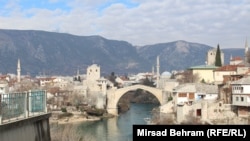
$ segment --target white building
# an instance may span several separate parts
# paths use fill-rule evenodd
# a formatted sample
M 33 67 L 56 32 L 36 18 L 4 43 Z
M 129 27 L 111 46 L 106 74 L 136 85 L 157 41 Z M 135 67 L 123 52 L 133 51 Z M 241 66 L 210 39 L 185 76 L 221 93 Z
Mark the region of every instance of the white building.
M 9 93 L 9 89 L 8 82 L 5 80 L 1 80 L 0 83 L 0 94 L 5 94 Z
M 194 102 L 196 102 L 202 99 L 207 100 L 216 100 L 218 96 L 218 89 L 217 85 L 212 85 L 200 83 L 187 83 L 178 86 L 173 89 L 174 100 L 176 104 L 185 104 L 183 103 L 191 104 Z
M 249 116 L 250 114 L 250 81 L 250 76 L 246 76 L 248 77 L 245 77 L 236 81 L 234 81 L 231 83 L 232 89 L 232 106 L 233 104 L 236 108 L 237 106 L 237 112 L 238 116 Z

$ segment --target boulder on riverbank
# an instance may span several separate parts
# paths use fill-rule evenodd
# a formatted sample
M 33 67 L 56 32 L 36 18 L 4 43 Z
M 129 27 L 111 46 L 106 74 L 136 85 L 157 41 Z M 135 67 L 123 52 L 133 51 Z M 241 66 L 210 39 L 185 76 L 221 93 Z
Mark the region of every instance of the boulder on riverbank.
M 106 111 L 104 109 L 90 108 L 86 110 L 86 113 L 91 116 L 103 116 L 103 115 Z

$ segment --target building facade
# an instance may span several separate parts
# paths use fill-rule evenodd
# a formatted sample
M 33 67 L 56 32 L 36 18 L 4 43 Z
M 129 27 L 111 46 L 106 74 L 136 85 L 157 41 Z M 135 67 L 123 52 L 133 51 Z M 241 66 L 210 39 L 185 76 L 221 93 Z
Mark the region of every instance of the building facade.
M 250 114 L 250 76 L 248 76 L 238 80 L 231 83 L 232 87 L 232 105 L 236 107 L 238 116 L 249 116 Z
M 207 65 L 215 65 L 215 60 L 216 56 L 217 48 L 213 48 L 215 49 L 212 49 L 207 52 L 207 56 L 206 60 L 207 62 L 206 61 Z M 224 54 L 221 50 L 220 55 L 221 53 L 221 62 L 223 66 L 224 64 Z
M 214 81 L 214 74 L 213 72 L 217 67 L 213 65 L 202 65 L 198 66 L 194 66 L 189 68 L 189 70 L 191 70 L 193 75 L 197 75 L 198 79 L 198 82 L 201 82 L 202 80 L 207 83 L 213 83 Z

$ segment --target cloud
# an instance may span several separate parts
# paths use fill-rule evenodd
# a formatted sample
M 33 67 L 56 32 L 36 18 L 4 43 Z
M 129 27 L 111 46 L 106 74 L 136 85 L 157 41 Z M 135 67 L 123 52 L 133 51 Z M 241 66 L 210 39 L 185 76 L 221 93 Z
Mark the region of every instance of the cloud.
M 49 0 L 46 4 L 34 5 L 31 7 L 27 7 L 20 1 L 17 3 L 5 2 L 1 8 L 3 9 L 0 13 L 0 19 L 3 24 L 0 24 L 0 28 L 17 29 L 34 29 L 52 31 L 65 32 L 73 34 L 86 36 L 91 35 L 100 35 L 108 39 L 123 40 L 127 41 L 135 45 L 142 45 L 169 42 L 177 40 L 186 40 L 186 41 L 202 43 L 216 47 L 219 42 L 222 48 L 244 47 L 244 43 L 247 36 L 249 37 L 250 26 L 249 28 L 250 20 L 248 17 L 250 14 L 250 2 L 247 0 L 219 0 L 198 0 L 167 0 L 118 0 L 75 0 L 69 1 Z

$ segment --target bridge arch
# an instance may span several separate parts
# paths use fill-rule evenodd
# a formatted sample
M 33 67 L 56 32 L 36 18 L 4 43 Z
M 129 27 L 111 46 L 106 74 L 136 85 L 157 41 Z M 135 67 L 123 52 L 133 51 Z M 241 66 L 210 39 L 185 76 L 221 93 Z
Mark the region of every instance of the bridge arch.
M 162 104 L 163 106 L 163 93 L 161 89 L 159 89 L 152 87 L 147 86 L 138 84 L 139 85 L 134 85 L 122 88 L 109 91 L 108 90 L 107 97 L 107 109 L 108 113 L 115 115 L 118 115 L 118 112 L 117 105 L 121 97 L 127 93 L 128 92 L 132 90 L 140 89 L 145 90 L 149 92 L 155 96 L 158 100 L 161 106 Z

